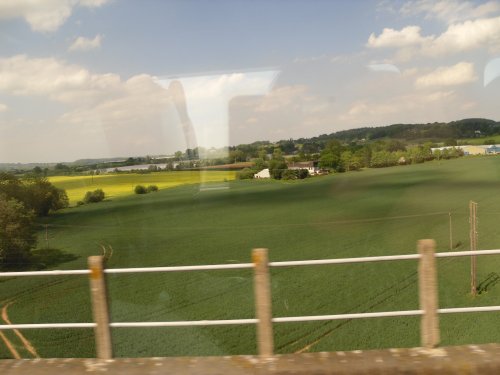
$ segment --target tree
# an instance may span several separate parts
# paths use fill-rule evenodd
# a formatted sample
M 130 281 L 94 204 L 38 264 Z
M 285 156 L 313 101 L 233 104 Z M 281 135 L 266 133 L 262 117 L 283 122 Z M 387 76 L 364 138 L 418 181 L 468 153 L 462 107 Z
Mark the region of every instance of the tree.
M 241 150 L 240 149 L 236 149 L 229 152 L 229 163 L 243 162 L 246 161 L 246 157 L 245 153 Z
M 351 168 L 353 156 L 352 152 L 349 151 L 345 151 L 341 153 L 340 164 L 343 171 L 349 171 L 353 168 Z
M 392 166 L 397 165 L 398 161 L 398 157 L 396 153 L 391 153 L 387 151 L 375 151 L 377 152 L 373 152 L 370 166 L 374 168 L 378 168 Z
M 146 194 L 147 192 L 147 188 L 142 185 L 136 185 L 134 189 L 135 194 Z
M 280 149 L 286 154 L 288 155 L 293 153 L 296 149 L 296 147 L 294 142 L 291 138 L 290 140 L 282 141 L 279 142 Z
M 235 174 L 239 180 L 240 179 L 253 179 L 254 177 L 255 171 L 249 168 L 245 168 Z
M 91 191 L 87 191 L 84 197 L 83 202 L 86 203 L 95 203 L 103 201 L 105 197 L 105 192 L 101 189 L 97 189 L 92 192 Z
M 319 164 L 321 168 L 325 168 L 337 170 L 341 170 L 341 154 L 343 150 L 341 143 L 337 140 L 333 139 L 328 142 L 323 150 L 320 155 Z
M 287 169 L 288 167 L 286 163 L 285 159 L 280 148 L 275 148 L 274 152 L 273 153 L 272 158 L 269 163 L 269 169 L 271 177 L 275 179 L 281 179 L 281 178 L 283 171 Z
M 33 223 L 34 216 L 32 211 L 26 209 L 22 203 L 12 198 L 8 198 L 4 195 L 0 193 L 0 263 L 3 267 L 16 268 L 26 263 L 30 257 L 30 251 L 36 246 L 36 238 Z
M 50 211 L 55 211 L 69 206 L 69 201 L 65 190 L 57 188 L 53 185 L 44 177 L 30 177 L 24 181 L 25 189 L 25 197 L 21 200 L 25 203 L 26 207 L 33 209 L 37 216 L 47 216 Z
M 13 198 L 19 201 L 23 201 L 25 188 L 20 179 L 14 175 L 10 173 L 4 172 L 0 172 L 0 194 L 4 194 L 8 198 Z
M 68 198 L 65 191 L 57 188 L 48 181 L 45 177 L 29 175 L 22 180 L 9 173 L 0 173 L 0 193 L 2 193 L 8 198 L 12 198 L 24 204 L 26 208 L 33 210 L 37 216 L 47 216 L 50 210 L 54 211 L 68 206 Z
M 54 170 L 57 172 L 64 173 L 68 173 L 70 170 L 70 168 L 66 165 L 62 163 L 58 163 L 54 166 Z

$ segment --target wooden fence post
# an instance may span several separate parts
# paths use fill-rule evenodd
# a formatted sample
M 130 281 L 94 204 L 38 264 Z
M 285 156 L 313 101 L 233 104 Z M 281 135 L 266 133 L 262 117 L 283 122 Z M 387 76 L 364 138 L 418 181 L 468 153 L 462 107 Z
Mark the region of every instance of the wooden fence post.
M 99 359 L 112 359 L 112 349 L 111 334 L 109 324 L 109 315 L 107 299 L 106 286 L 103 269 L 103 256 L 90 256 L 88 259 L 88 265 L 91 272 L 89 277 L 90 283 L 91 297 L 92 305 L 93 319 L 96 324 L 95 331 L 96 354 Z
M 437 311 L 438 307 L 438 296 L 437 279 L 435 255 L 435 240 L 425 239 L 418 241 L 418 251 L 421 256 L 418 269 L 419 285 L 419 295 L 420 309 L 424 311 L 421 320 L 421 345 L 426 348 L 433 348 L 437 346 L 440 340 L 439 323 Z
M 477 251 L 477 202 L 470 201 L 469 205 L 470 211 L 470 219 L 469 217 L 470 225 L 470 251 Z M 477 286 L 476 279 L 477 281 L 476 270 L 477 266 L 476 265 L 476 255 L 471 255 L 471 292 L 472 296 L 477 296 Z
M 256 316 L 258 320 L 257 327 L 258 352 L 261 357 L 269 358 L 273 356 L 273 340 L 272 317 L 272 307 L 268 261 L 268 249 L 254 249 L 252 252 L 252 260 L 254 264 L 254 288 L 255 298 Z

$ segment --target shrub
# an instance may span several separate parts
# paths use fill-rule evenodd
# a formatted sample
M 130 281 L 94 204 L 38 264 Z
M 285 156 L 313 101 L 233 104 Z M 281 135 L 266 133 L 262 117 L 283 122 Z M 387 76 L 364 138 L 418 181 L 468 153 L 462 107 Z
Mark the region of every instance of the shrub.
M 36 246 L 37 238 L 34 223 L 34 213 L 22 203 L 14 199 L 10 199 L 0 193 L 0 268 L 18 268 L 26 264 L 29 260 L 31 254 L 31 250 Z
M 237 173 L 237 178 L 240 179 L 251 179 L 254 177 L 255 171 L 249 168 L 245 168 L 238 172 Z
M 300 179 L 304 179 L 308 177 L 309 177 L 309 171 L 306 169 L 299 169 L 298 172 L 298 178 Z
M 79 206 L 84 205 L 84 201 L 80 200 L 81 201 L 77 201 L 76 205 Z
M 92 192 L 90 191 L 87 192 L 84 197 L 83 202 L 86 203 L 95 203 L 100 202 L 105 199 L 105 194 L 102 189 L 96 189 L 96 190 Z
M 298 177 L 298 170 L 294 170 L 286 169 L 288 170 L 284 170 L 281 175 L 281 179 L 286 180 L 296 180 Z
M 270 170 L 270 174 L 273 179 L 277 179 L 278 180 L 282 179 L 282 176 L 284 172 L 285 171 L 288 169 L 272 169 L 274 170 Z
M 146 190 L 148 191 L 146 192 L 157 192 L 159 190 L 157 186 L 155 185 L 149 185 Z
M 146 194 L 147 192 L 147 188 L 142 185 L 136 185 L 134 189 L 135 194 Z

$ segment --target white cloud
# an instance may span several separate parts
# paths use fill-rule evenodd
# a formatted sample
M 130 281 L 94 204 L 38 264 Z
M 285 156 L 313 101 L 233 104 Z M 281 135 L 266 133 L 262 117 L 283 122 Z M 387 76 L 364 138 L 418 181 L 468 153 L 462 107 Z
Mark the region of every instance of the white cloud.
M 480 48 L 487 48 L 494 49 L 500 47 L 500 17 L 495 18 L 481 19 L 450 25 L 446 31 L 423 48 L 423 52 L 428 55 L 438 54 L 438 55 L 461 52 L 468 51 Z
M 79 2 L 81 6 L 89 7 L 90 8 L 95 7 L 99 7 L 105 4 L 111 0 L 80 0 Z
M 0 113 L 3 112 L 7 111 L 8 109 L 7 105 L 6 105 L 2 103 L 0 103 Z
M 222 74 L 190 77 L 186 77 L 181 80 L 189 100 L 204 100 L 218 98 L 222 99 L 226 101 L 235 96 L 248 95 L 261 95 L 267 92 L 271 87 L 279 71 L 271 70 L 257 72 L 243 72 Z
M 349 106 L 346 111 L 338 116 L 338 119 L 345 124 L 350 124 L 350 126 L 385 125 L 392 123 L 402 123 L 410 121 L 415 123 L 419 122 L 438 121 L 442 119 L 450 120 L 456 118 L 456 106 L 461 103 L 453 91 L 435 91 L 430 93 L 424 92 L 408 93 L 391 97 L 392 96 L 386 96 L 382 98 L 374 98 L 356 101 Z M 466 109 L 461 107 L 462 110 Z
M 369 37 L 367 44 L 368 47 L 375 48 L 397 48 L 418 45 L 422 44 L 429 40 L 431 37 L 426 38 L 421 36 L 421 28 L 418 26 L 408 26 L 399 31 L 389 28 L 384 28 L 381 34 L 377 37 L 373 32 Z
M 0 19 L 23 18 L 30 26 L 33 31 L 42 32 L 52 32 L 57 30 L 71 16 L 73 9 L 77 6 L 92 8 L 102 6 L 110 0 L 21 0 L 2 0 L 0 3 Z
M 40 97 L 48 98 L 53 101 L 63 103 L 69 107 L 69 111 L 61 117 L 62 122 L 88 126 L 95 123 L 95 119 L 99 117 L 99 123 L 104 123 L 110 127 L 135 123 L 139 128 L 143 126 L 143 121 L 153 113 L 157 114 L 164 110 L 168 99 L 168 93 L 154 82 L 154 77 L 144 74 L 134 76 L 125 81 L 115 74 L 94 74 L 82 67 L 52 58 L 29 58 L 23 54 L 9 58 L 0 59 L 0 93 L 17 96 Z
M 304 57 L 306 56 L 297 57 L 292 60 L 294 64 L 295 63 L 309 63 L 327 59 L 329 57 L 325 54 L 321 54 L 323 55 L 311 56 Z
M 461 62 L 449 67 L 439 67 L 430 73 L 416 79 L 415 86 L 420 89 L 424 88 L 435 87 L 457 86 L 473 82 L 477 80 L 477 77 L 474 71 L 474 67 L 472 63 L 465 62 Z
M 302 85 L 296 85 L 294 86 L 285 86 L 277 88 L 272 91 L 267 95 L 263 97 L 259 105 L 255 109 L 256 112 L 270 112 L 287 109 L 288 110 L 293 110 L 292 106 L 296 106 L 298 105 L 297 101 L 307 96 L 307 87 Z
M 157 78 L 146 74 L 137 75 L 125 80 L 115 74 L 96 74 L 83 67 L 56 58 L 32 58 L 22 55 L 0 59 L 0 95 L 9 95 L 22 104 L 23 97 L 27 101 L 50 100 L 59 113 L 49 118 L 43 117 L 43 126 L 58 134 L 67 134 L 67 138 L 84 138 L 89 142 L 90 137 L 105 138 L 111 155 L 132 155 L 150 153 L 163 153 L 186 147 L 182 126 L 173 106 L 173 101 L 167 89 L 168 83 L 161 87 Z M 228 128 L 228 101 L 239 95 L 264 95 L 277 75 L 277 71 L 265 71 L 178 78 L 184 87 L 188 111 L 200 145 L 213 145 L 216 141 L 227 147 Z M 90 153 L 94 146 L 89 146 L 85 152 Z M 70 154 L 75 154 L 76 150 L 66 150 Z
M 98 99 L 106 95 L 112 95 L 122 89 L 120 77 L 114 74 L 93 74 L 84 68 L 77 65 L 73 65 L 54 58 L 29 58 L 25 55 L 18 55 L 8 58 L 0 58 L 0 90 L 12 95 L 31 96 L 44 96 L 60 102 L 75 103 L 81 101 L 83 97 Z
M 392 64 L 385 64 L 387 63 L 380 64 L 376 63 L 372 63 L 372 64 L 367 65 L 368 69 L 375 72 L 382 72 L 397 73 L 401 73 L 399 68 L 396 65 Z
M 61 118 L 61 122 L 66 123 L 83 126 L 87 126 L 98 121 L 106 130 L 115 131 L 126 129 L 143 129 L 151 121 L 151 117 L 158 116 L 164 111 L 168 104 L 169 97 L 166 91 L 158 86 L 149 75 L 143 74 L 134 76 L 127 80 L 119 82 L 119 93 L 97 103 L 91 107 L 78 105 L 75 109 L 64 114 Z M 104 87 L 104 94 L 107 90 Z
M 448 0 L 442 0 L 438 1 L 432 0 L 416 0 L 405 3 L 400 9 L 400 13 L 407 16 L 414 16 L 424 14 L 425 19 L 437 19 L 449 23 L 454 23 L 460 21 L 480 18 L 490 16 L 500 11 L 500 3 L 497 1 L 491 1 L 481 4 L 476 4 L 470 1 Z
M 470 51 L 476 49 L 485 48 L 495 51 L 500 48 L 500 17 L 481 19 L 452 24 L 448 26 L 447 30 L 438 36 L 421 36 L 421 27 L 415 26 L 409 26 L 399 30 L 389 29 L 385 28 L 381 34 L 377 37 L 373 32 L 369 37 L 367 46 L 373 48 L 394 48 L 399 49 L 396 56 L 398 60 L 408 60 L 415 55 L 419 53 L 429 57 L 440 57 L 444 55 Z
M 96 35 L 93 39 L 89 38 L 81 37 L 76 38 L 69 48 L 68 50 L 71 51 L 86 51 L 98 48 L 101 46 L 101 42 L 102 38 L 101 35 Z

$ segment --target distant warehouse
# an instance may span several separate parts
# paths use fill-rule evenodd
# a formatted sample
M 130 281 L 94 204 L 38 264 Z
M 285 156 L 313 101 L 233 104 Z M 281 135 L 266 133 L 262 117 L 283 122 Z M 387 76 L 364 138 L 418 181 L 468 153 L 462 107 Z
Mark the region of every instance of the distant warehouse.
M 471 145 L 451 146 L 434 148 L 430 148 L 433 153 L 437 150 L 443 151 L 446 150 L 459 149 L 463 151 L 465 155 L 483 155 L 500 154 L 500 143 L 495 145 Z

